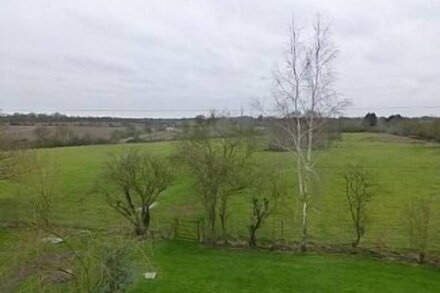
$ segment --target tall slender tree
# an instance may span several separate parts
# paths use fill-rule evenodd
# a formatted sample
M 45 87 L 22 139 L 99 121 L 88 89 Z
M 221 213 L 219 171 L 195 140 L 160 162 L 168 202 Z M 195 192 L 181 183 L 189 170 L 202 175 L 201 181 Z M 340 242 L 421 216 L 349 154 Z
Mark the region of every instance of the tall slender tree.
M 276 127 L 281 130 L 282 136 L 277 140 L 281 148 L 293 154 L 296 162 L 296 173 L 298 185 L 298 196 L 302 206 L 302 229 L 301 250 L 306 252 L 308 235 L 308 213 L 310 209 L 310 200 L 311 196 L 310 187 L 312 177 L 315 173 L 316 156 L 314 154 L 314 150 L 318 136 L 322 134 L 324 124 L 327 118 L 337 114 L 344 106 L 346 102 L 339 99 L 334 87 L 334 74 L 333 65 L 337 51 L 331 37 L 331 30 L 329 26 L 323 23 L 319 15 L 314 20 L 311 36 L 307 38 L 303 38 L 293 19 L 289 31 L 289 43 L 284 53 L 283 63 L 276 68 L 274 75 L 275 86 L 273 93 L 277 117 L 275 121 Z

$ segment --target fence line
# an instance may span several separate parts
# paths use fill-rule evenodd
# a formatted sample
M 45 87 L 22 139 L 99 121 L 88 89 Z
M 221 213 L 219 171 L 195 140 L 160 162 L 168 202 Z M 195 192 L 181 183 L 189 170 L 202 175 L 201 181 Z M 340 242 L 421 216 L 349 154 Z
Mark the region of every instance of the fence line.
M 175 218 L 174 235 L 176 239 L 201 242 L 203 241 L 203 234 L 204 229 L 203 220 L 199 219 L 191 218 Z

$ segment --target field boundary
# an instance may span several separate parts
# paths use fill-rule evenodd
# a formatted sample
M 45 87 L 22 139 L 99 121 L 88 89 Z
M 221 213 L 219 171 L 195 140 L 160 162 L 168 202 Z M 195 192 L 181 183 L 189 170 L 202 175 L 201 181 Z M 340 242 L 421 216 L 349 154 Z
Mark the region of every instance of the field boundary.
M 174 227 L 174 238 L 180 240 L 196 242 L 203 242 L 203 220 L 201 219 L 186 217 L 182 217 L 180 218 L 175 218 Z

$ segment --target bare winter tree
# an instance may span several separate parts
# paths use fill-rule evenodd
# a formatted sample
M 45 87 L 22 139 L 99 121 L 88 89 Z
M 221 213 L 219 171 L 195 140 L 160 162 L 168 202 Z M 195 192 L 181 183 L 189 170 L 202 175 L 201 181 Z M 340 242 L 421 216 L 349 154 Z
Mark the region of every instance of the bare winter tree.
M 252 204 L 252 212 L 251 223 L 249 226 L 249 239 L 248 243 L 251 248 L 255 248 L 257 245 L 257 241 L 256 234 L 257 230 L 261 228 L 269 216 L 271 212 L 270 202 L 268 198 L 264 197 L 259 197 L 254 195 L 251 200 Z
M 352 245 L 355 249 L 359 244 L 361 238 L 365 233 L 365 228 L 367 220 L 367 208 L 370 202 L 374 199 L 374 195 L 371 190 L 372 186 L 369 181 L 368 175 L 364 167 L 360 165 L 351 168 L 344 177 L 346 185 L 346 196 L 351 216 L 356 233 L 356 238 Z
M 252 180 L 249 175 L 249 169 L 252 162 L 253 155 L 256 151 L 253 141 L 253 130 L 245 128 L 226 119 L 216 118 L 214 113 L 210 118 L 200 121 L 195 125 L 188 129 L 187 134 L 188 139 L 181 145 L 181 155 L 186 162 L 190 172 L 193 176 L 209 223 L 210 235 L 211 241 L 215 241 L 217 236 L 216 233 L 217 219 L 219 219 L 222 232 L 222 240 L 227 242 L 227 230 L 228 204 L 231 196 L 238 194 L 249 186 Z
M 282 149 L 290 151 L 295 157 L 297 169 L 298 193 L 299 199 L 302 205 L 302 231 L 301 250 L 306 251 L 308 232 L 308 212 L 310 208 L 310 186 L 316 161 L 313 151 L 317 140 L 322 131 L 327 118 L 338 114 L 347 102 L 339 100 L 334 88 L 334 71 L 332 66 L 335 59 L 337 51 L 331 39 L 330 27 L 322 23 L 321 19 L 318 15 L 313 25 L 311 38 L 303 38 L 293 19 L 289 30 L 289 42 L 284 55 L 284 61 L 274 72 L 275 85 L 274 90 L 275 110 L 277 114 L 275 121 L 276 127 L 282 130 L 283 136 L 277 141 Z
M 169 185 L 172 177 L 170 170 L 165 162 L 160 158 L 156 157 L 134 150 L 127 151 L 129 152 L 114 156 L 107 162 L 104 179 L 106 183 L 102 190 L 106 195 L 110 205 L 120 214 L 133 226 L 135 234 L 143 236 L 148 233 L 151 215 L 150 208 L 157 200 Z M 111 190 L 107 189 L 108 186 L 117 186 L 118 194 L 113 194 Z

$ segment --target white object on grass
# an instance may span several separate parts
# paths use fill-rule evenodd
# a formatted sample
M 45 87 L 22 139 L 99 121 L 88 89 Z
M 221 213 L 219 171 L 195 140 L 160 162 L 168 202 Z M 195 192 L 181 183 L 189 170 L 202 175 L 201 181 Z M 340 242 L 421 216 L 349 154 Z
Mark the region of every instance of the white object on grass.
M 149 207 L 149 209 L 151 209 L 155 207 L 156 205 L 157 207 L 157 202 L 153 202 Z M 138 207 L 137 210 L 138 212 L 142 211 L 142 207 Z
M 46 243 L 55 244 L 56 244 L 60 243 L 64 241 L 62 238 L 50 236 L 49 237 L 43 238 L 42 241 Z
M 157 272 L 148 272 L 144 273 L 145 280 L 146 279 L 155 279 L 157 274 Z

